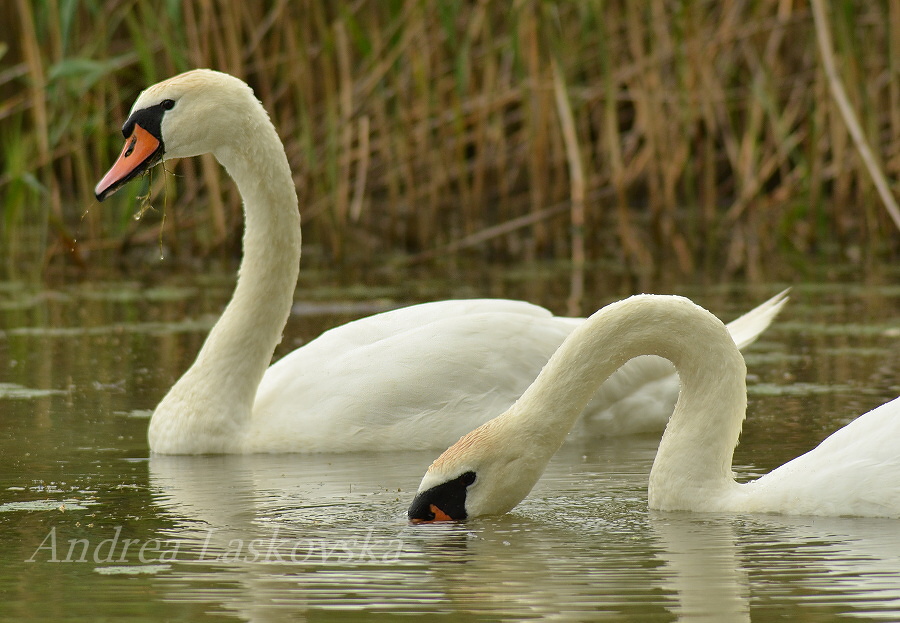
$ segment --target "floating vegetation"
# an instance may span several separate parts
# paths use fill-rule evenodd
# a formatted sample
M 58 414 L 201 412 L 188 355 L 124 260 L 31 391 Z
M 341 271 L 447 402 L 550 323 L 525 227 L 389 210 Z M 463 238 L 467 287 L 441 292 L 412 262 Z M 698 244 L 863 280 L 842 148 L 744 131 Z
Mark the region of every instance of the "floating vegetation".
M 72 298 L 91 301 L 101 301 L 121 303 L 127 303 L 144 300 L 151 301 L 165 301 L 184 300 L 197 295 L 198 289 L 194 287 L 162 286 L 148 288 L 138 282 L 117 282 L 99 286 L 83 287 L 73 290 L 66 295 Z
M 35 389 L 12 383 L 0 383 L 0 399 L 15 399 L 24 400 L 41 398 L 55 395 L 66 394 L 66 390 L 42 389 Z
M 128 565 L 108 566 L 96 567 L 94 571 L 102 575 L 138 575 L 155 574 L 172 569 L 170 564 L 148 564 L 146 565 Z
M 324 302 L 301 301 L 293 304 L 291 311 L 292 316 L 323 316 L 346 315 L 365 315 L 378 313 L 396 309 L 400 305 L 390 301 L 376 299 L 371 301 L 346 301 Z
M 871 347 L 846 347 L 824 348 L 820 349 L 818 353 L 836 357 L 851 357 L 855 358 L 864 357 L 885 357 L 895 351 L 889 347 L 891 343 L 886 343 L 883 348 Z
M 21 327 L 0 331 L 0 338 L 14 336 L 48 337 L 52 338 L 61 337 L 108 335 L 125 334 L 143 334 L 162 335 L 180 333 L 204 332 L 209 330 L 215 323 L 218 317 L 210 316 L 197 319 L 187 319 L 183 321 L 169 322 L 124 323 L 89 327 Z
M 156 287 L 147 289 L 143 291 L 143 295 L 146 300 L 156 302 L 162 302 L 186 300 L 197 295 L 198 291 L 195 287 L 182 287 L 168 286 L 166 287 Z
M 755 352 L 751 350 L 743 355 L 748 366 L 758 366 L 780 364 L 796 364 L 804 359 L 804 355 L 780 352 Z
M 139 283 L 123 283 L 107 288 L 85 288 L 78 291 L 77 296 L 79 299 L 91 301 L 101 301 L 121 303 L 128 303 L 144 299 L 144 293 Z
M 8 502 L 0 505 L 0 512 L 37 511 L 46 511 L 57 510 L 62 512 L 74 510 L 87 510 L 84 501 L 72 499 L 59 500 L 45 499 L 43 500 L 37 500 L 18 502 Z
M 761 383 L 757 384 L 748 385 L 747 390 L 748 395 L 763 396 L 806 396 L 819 394 L 844 393 L 859 391 L 859 389 L 845 384 L 830 384 L 832 385 L 809 383 L 794 383 L 787 385 L 779 385 L 772 383 Z
M 16 293 L 15 298 L 0 300 L 0 311 L 24 310 L 33 308 L 51 299 L 60 300 L 68 300 L 68 296 L 60 292 L 50 291 L 36 292 L 24 290 Z
M 128 412 L 124 413 L 125 416 L 130 418 L 147 419 L 149 420 L 153 413 L 153 410 L 147 409 L 135 409 Z
M 772 330 L 778 332 L 799 333 L 815 335 L 846 336 L 873 336 L 895 338 L 900 336 L 900 327 L 896 324 L 876 324 L 838 323 L 830 324 L 810 322 L 791 321 L 779 322 L 772 325 Z

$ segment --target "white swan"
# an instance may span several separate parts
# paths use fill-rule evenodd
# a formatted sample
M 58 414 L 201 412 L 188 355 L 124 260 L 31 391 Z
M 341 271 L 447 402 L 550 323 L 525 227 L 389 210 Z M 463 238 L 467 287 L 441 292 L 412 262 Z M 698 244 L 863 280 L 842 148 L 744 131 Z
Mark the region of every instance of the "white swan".
M 268 367 L 289 315 L 298 274 L 301 240 L 297 196 L 283 147 L 263 107 L 246 84 L 232 76 L 208 70 L 194 70 L 149 87 L 138 98 L 122 130 L 127 140 L 122 154 L 94 190 L 100 200 L 162 160 L 212 153 L 236 182 L 245 204 L 244 254 L 234 295 L 194 362 L 158 405 L 149 424 L 150 451 L 169 454 L 379 450 L 443 448 L 513 403 L 564 339 L 582 320 L 555 317 L 545 309 L 522 302 L 503 300 L 448 301 L 419 305 L 366 318 L 332 330 Z M 617 410 L 632 400 L 653 401 L 656 415 L 640 427 L 662 429 L 678 393 L 673 370 L 648 357 L 624 371 L 591 406 L 605 427 L 614 432 L 631 432 L 617 425 Z M 777 296 L 733 323 L 735 339 L 742 345 L 752 342 L 779 310 L 784 301 Z
M 738 484 L 731 473 L 732 459 L 746 410 L 745 363 L 724 325 L 710 313 L 682 297 L 641 295 L 604 307 L 573 331 L 525 393 L 509 410 L 460 439 L 429 466 L 407 515 L 414 521 L 448 520 L 508 512 L 528 494 L 597 387 L 622 364 L 637 355 L 656 354 L 673 362 L 682 382 L 680 396 L 662 438 L 649 478 L 649 505 L 651 509 L 702 511 L 900 517 L 900 397 L 862 416 L 830 436 L 816 448 L 751 483 Z

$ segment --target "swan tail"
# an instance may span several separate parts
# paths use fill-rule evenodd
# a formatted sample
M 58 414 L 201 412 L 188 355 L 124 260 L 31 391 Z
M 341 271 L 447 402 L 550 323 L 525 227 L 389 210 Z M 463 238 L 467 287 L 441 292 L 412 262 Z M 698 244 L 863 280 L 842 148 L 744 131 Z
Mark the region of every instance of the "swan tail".
M 755 341 L 759 336 L 773 321 L 789 298 L 790 288 L 784 290 L 728 324 L 727 328 L 738 347 L 742 349 Z

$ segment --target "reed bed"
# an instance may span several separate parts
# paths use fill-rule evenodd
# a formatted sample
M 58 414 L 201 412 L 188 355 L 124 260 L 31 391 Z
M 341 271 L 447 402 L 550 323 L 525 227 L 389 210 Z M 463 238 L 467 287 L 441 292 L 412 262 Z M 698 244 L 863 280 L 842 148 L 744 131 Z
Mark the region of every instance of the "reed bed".
M 150 186 L 153 208 L 134 220 L 147 186 L 134 184 L 100 207 L 91 189 L 121 149 L 119 128 L 140 88 L 183 70 L 209 66 L 248 80 L 271 114 L 286 147 L 301 194 L 306 262 L 426 261 L 464 252 L 495 261 L 557 258 L 580 263 L 609 260 L 631 271 L 712 269 L 726 275 L 757 275 L 774 265 L 800 267 L 807 262 L 896 260 L 900 241 L 829 90 L 809 5 L 789 0 L 628 2 L 624 0 L 475 2 L 415 0 L 332 2 L 278 0 L 266 2 L 100 0 L 31 2 L 19 0 L 0 5 L 0 158 L 0 246 L 8 270 L 41 270 L 59 264 L 89 267 L 129 248 L 182 257 L 239 254 L 241 199 L 211 158 L 181 162 L 153 175 Z M 838 72 L 876 161 L 896 192 L 900 169 L 900 3 L 889 1 L 831 1 L 828 17 Z

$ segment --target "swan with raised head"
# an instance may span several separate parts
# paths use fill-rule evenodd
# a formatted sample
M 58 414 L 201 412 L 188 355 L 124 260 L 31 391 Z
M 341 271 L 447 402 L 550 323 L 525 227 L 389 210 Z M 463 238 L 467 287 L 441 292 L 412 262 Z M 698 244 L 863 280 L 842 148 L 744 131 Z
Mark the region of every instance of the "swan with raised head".
M 870 411 L 831 435 L 814 449 L 754 481 L 739 485 L 732 476 L 732 459 L 746 411 L 746 366 L 725 326 L 715 316 L 683 297 L 638 295 L 603 308 L 574 330 L 517 402 L 504 413 L 466 435 L 434 461 L 428 469 L 407 514 L 414 521 L 454 520 L 508 512 L 529 493 L 595 390 L 625 362 L 640 355 L 653 354 L 671 360 L 680 377 L 681 390 L 673 413 L 666 426 L 649 477 L 648 500 L 651 509 L 666 510 L 900 517 L 900 397 Z
M 234 294 L 193 363 L 157 406 L 149 423 L 149 444 L 152 452 L 172 454 L 341 451 L 443 448 L 514 402 L 565 338 L 583 319 L 555 317 L 545 309 L 523 302 L 497 299 L 445 301 L 408 307 L 362 319 L 331 330 L 268 367 L 291 309 L 299 268 L 301 237 L 297 195 L 283 146 L 267 114 L 249 86 L 233 76 L 209 70 L 193 70 L 152 86 L 140 93 L 122 130 L 127 142 L 120 156 L 94 190 L 100 201 L 162 160 L 212 153 L 236 183 L 244 201 L 245 225 L 242 261 Z M 669 365 L 648 358 L 638 361 L 605 388 L 590 407 L 601 431 L 630 432 L 636 428 L 621 425 L 617 413 L 633 399 L 651 404 L 653 414 L 637 428 L 662 430 L 677 395 L 677 382 Z M 777 313 L 783 302 L 778 296 L 733 322 L 735 340 L 742 346 L 753 341 Z

